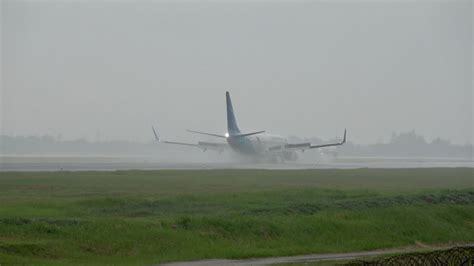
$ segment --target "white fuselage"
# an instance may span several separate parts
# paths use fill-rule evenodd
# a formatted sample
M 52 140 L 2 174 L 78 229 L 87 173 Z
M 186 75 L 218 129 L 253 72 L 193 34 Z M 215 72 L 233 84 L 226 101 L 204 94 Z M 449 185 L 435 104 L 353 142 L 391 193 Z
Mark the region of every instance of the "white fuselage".
M 281 136 L 273 135 L 264 133 L 262 134 L 255 135 L 244 137 L 231 137 L 227 138 L 227 142 L 234 151 L 240 154 L 247 155 L 252 155 L 256 157 L 261 157 L 265 158 L 274 159 L 278 157 L 285 160 L 292 160 L 297 158 L 296 153 L 287 151 L 278 153 L 274 152 L 270 153 L 269 149 L 273 147 L 283 146 L 288 144 L 288 139 Z

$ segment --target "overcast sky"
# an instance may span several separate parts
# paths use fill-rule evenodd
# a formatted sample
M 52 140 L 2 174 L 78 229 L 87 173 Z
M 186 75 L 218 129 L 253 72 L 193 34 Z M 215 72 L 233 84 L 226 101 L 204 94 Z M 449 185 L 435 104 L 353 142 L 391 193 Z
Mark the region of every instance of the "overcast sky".
M 314 136 L 330 138 L 342 135 L 343 129 L 347 127 L 349 140 L 358 143 L 371 143 L 388 140 L 392 132 L 415 130 L 430 140 L 438 136 L 456 143 L 473 142 L 473 1 L 371 1 L 227 2 L 223 3 L 194 1 L 181 2 L 57 1 L 2 1 L 1 5 L 1 98 L 1 133 L 12 135 L 62 135 L 63 139 L 83 138 L 120 139 L 147 141 L 152 139 L 151 124 L 156 125 L 166 139 L 191 140 L 198 138 L 183 131 L 189 129 L 220 133 L 226 132 L 225 91 L 231 92 L 238 123 L 242 131 L 261 130 L 281 135 Z

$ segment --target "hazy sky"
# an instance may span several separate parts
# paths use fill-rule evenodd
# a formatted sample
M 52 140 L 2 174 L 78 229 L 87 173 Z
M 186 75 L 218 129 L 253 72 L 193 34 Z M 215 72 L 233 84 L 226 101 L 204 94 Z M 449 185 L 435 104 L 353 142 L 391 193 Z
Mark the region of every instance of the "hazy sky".
M 415 130 L 430 140 L 438 136 L 456 143 L 473 142 L 473 1 L 307 1 L 291 2 L 277 1 L 214 2 L 188 1 L 170 2 L 148 1 L 139 2 L 119 1 L 3 1 L 1 5 L 1 119 L 1 133 L 13 135 L 62 135 L 64 139 L 79 138 L 124 139 L 144 141 L 152 140 L 151 125 L 156 125 L 165 139 L 196 140 L 183 130 L 190 129 L 221 133 L 226 131 L 225 90 L 231 91 L 239 126 L 243 131 L 262 130 L 283 135 L 336 137 L 347 127 L 349 140 L 360 143 L 371 143 L 389 139 L 391 132 Z

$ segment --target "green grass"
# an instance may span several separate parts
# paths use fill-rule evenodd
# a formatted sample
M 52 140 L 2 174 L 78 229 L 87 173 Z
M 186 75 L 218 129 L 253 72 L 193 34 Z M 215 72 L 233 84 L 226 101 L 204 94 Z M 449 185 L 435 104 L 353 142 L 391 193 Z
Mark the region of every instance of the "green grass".
M 270 171 L 266 170 L 139 171 L 95 172 L 0 172 L 0 264 L 18 263 L 31 264 L 130 264 L 142 265 L 170 261 L 212 258 L 244 258 L 264 256 L 280 256 L 313 253 L 355 251 L 412 245 L 416 242 L 434 244 L 474 242 L 474 177 L 472 169 L 464 168 L 444 169 L 389 169 Z

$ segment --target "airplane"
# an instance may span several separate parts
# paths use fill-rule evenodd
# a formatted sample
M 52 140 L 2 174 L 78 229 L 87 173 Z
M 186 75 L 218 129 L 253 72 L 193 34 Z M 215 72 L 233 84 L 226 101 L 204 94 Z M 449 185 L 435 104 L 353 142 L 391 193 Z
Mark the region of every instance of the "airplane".
M 156 141 L 168 144 L 180 145 L 199 148 L 204 151 L 209 150 L 214 150 L 220 152 L 231 150 L 246 157 L 250 157 L 256 160 L 263 160 L 271 162 L 277 162 L 294 161 L 298 159 L 297 151 L 303 152 L 308 149 L 316 149 L 343 145 L 346 141 L 346 130 L 345 128 L 342 141 L 334 143 L 322 144 L 314 145 L 308 142 L 302 143 L 289 143 L 288 139 L 280 136 L 267 134 L 264 130 L 253 132 L 249 132 L 243 133 L 238 126 L 235 116 L 230 94 L 227 90 L 226 95 L 227 123 L 227 132 L 223 135 L 191 130 L 186 130 L 189 132 L 223 139 L 227 142 L 208 142 L 200 141 L 197 143 L 188 143 L 172 141 L 163 141 L 159 136 L 153 125 L 152 128 Z

